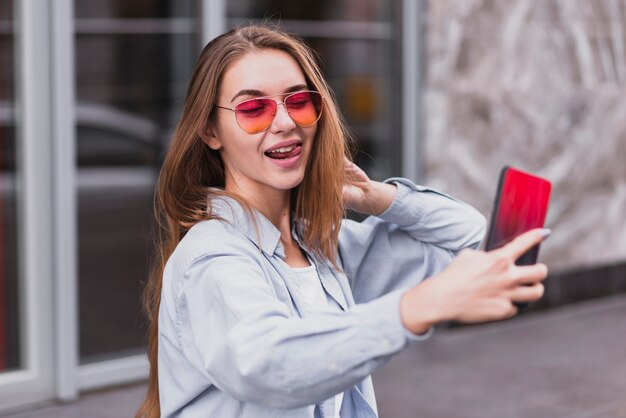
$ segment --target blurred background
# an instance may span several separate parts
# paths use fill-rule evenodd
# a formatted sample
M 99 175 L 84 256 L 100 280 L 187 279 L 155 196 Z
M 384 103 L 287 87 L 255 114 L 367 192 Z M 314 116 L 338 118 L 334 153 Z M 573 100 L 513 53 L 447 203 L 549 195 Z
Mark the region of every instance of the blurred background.
M 146 322 L 141 313 L 140 295 L 151 258 L 152 195 L 161 162 L 182 107 L 185 91 L 200 49 L 209 40 L 232 27 L 252 21 L 278 22 L 287 30 L 301 35 L 322 57 L 325 73 L 358 143 L 357 162 L 376 180 L 402 175 L 459 197 L 489 216 L 500 169 L 506 163 L 545 176 L 554 183 L 547 225 L 555 231 L 542 250 L 542 259 L 552 267 L 546 296 L 531 312 L 626 292 L 626 2 L 622 0 L 387 0 L 226 0 L 0 0 L 0 413 L 53 400 L 74 400 L 83 392 L 145 380 L 147 371 L 144 349 Z

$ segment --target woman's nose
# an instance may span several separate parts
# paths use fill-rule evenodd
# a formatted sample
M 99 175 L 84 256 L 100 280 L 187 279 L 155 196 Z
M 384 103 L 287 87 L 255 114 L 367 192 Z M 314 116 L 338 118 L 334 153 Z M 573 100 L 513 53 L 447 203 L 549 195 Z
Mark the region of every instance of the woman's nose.
M 276 111 L 276 114 L 271 126 L 271 130 L 273 133 L 288 132 L 292 131 L 296 125 L 294 121 L 291 118 L 286 108 L 283 103 L 278 103 Z

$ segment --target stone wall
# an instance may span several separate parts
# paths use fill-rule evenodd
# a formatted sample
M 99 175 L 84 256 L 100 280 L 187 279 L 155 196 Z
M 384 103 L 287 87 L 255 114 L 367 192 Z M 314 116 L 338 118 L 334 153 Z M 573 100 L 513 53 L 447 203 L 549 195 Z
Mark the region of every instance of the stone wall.
M 426 60 L 424 64 L 424 155 L 426 183 L 460 197 L 489 215 L 500 169 L 507 164 L 540 174 L 554 182 L 547 224 L 555 232 L 542 248 L 542 259 L 558 270 L 626 261 L 626 0 L 431 0 L 426 2 L 424 29 Z

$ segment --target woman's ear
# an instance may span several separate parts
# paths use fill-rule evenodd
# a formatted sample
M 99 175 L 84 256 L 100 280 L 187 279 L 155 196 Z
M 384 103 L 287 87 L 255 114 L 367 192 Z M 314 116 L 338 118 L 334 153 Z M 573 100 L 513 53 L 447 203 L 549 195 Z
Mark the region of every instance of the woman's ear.
M 207 125 L 201 134 L 202 141 L 206 144 L 212 149 L 216 151 L 223 147 L 221 142 L 216 134 L 213 124 L 209 123 Z

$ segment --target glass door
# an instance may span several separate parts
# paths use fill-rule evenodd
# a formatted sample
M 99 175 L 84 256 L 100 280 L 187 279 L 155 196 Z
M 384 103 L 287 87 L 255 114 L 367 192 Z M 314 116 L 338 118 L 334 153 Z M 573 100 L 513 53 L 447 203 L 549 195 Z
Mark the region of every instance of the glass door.
M 48 115 L 49 85 L 49 54 L 46 47 L 49 33 L 48 3 L 35 0 L 1 0 L 0 5 L 0 412 L 5 412 L 21 405 L 53 397 L 52 371 L 54 366 L 52 343 L 53 314 L 50 296 L 52 292 L 52 261 L 50 254 L 52 219 L 48 209 L 51 198 L 50 187 L 50 141 L 46 141 L 51 127 Z
M 0 5 L 0 188 L 1 192 L 0 197 L 0 373 L 20 369 L 21 364 L 18 299 L 20 295 L 18 288 L 18 259 L 16 179 L 16 136 L 15 87 L 15 46 L 13 1 L 3 1 Z
M 149 0 L 138 2 L 123 0 L 92 1 L 74 0 L 75 30 L 76 154 L 78 301 L 78 338 L 81 390 L 121 380 L 146 377 L 145 351 L 146 321 L 142 313 L 141 294 L 152 258 L 151 242 L 154 188 L 164 153 L 180 113 L 187 84 L 200 49 L 198 0 Z

